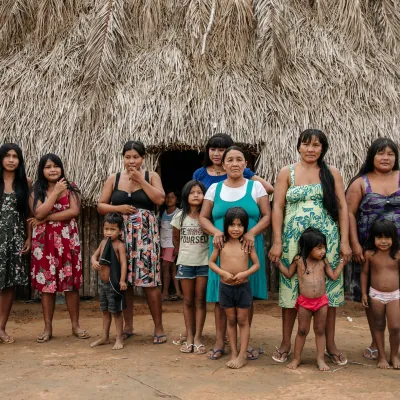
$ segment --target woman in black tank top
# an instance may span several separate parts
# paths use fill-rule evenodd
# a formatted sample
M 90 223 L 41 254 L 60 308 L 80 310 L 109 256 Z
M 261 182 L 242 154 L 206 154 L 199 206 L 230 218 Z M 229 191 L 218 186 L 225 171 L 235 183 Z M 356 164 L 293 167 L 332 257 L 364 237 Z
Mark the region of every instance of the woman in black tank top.
M 162 310 L 161 293 L 158 286 L 161 286 L 160 271 L 160 241 L 157 220 L 155 216 L 155 206 L 164 203 L 165 195 L 160 178 L 157 173 L 142 170 L 145 153 L 144 144 L 138 141 L 129 141 L 124 145 L 123 152 L 125 170 L 109 176 L 103 187 L 98 204 L 98 212 L 103 215 L 112 212 L 120 212 L 124 218 L 124 237 L 127 251 L 128 267 L 128 289 L 126 295 L 127 308 L 124 312 L 124 338 L 129 338 L 133 333 L 133 291 L 132 286 L 142 287 L 144 291 L 155 324 L 154 335 L 154 344 L 166 343 L 166 337 L 164 333 L 162 322 Z

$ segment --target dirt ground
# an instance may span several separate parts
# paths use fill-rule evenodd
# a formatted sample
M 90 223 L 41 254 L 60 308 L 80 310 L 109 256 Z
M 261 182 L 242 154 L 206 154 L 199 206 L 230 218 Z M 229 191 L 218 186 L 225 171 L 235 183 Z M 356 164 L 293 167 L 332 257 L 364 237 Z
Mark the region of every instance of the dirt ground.
M 315 362 L 315 346 L 312 332 L 307 340 L 301 367 L 295 371 L 288 370 L 284 365 L 276 363 L 270 358 L 275 346 L 279 344 L 281 325 L 280 310 L 275 299 L 256 303 L 256 311 L 251 336 L 251 344 L 255 347 L 261 347 L 264 352 L 257 361 L 252 361 L 241 370 L 231 370 L 225 367 L 227 356 L 218 361 L 210 361 L 204 356 L 181 354 L 171 339 L 183 330 L 182 302 L 163 303 L 165 329 L 168 336 L 168 343 L 164 345 L 152 345 L 152 320 L 142 299 L 135 303 L 135 335 L 127 341 L 123 351 L 111 351 L 111 345 L 91 349 L 89 345 L 101 333 L 101 318 L 97 301 L 81 302 L 81 325 L 91 333 L 92 339 L 80 340 L 72 335 L 65 305 L 57 306 L 54 324 L 54 338 L 47 344 L 37 344 L 34 339 L 42 330 L 42 320 L 40 304 L 26 304 L 18 301 L 14 306 L 7 331 L 17 339 L 13 345 L 0 344 L 1 399 L 149 399 L 249 399 L 253 400 L 279 398 L 309 399 L 319 397 L 325 399 L 357 399 L 368 397 L 375 399 L 400 399 L 400 371 L 376 369 L 375 363 L 362 358 L 362 350 L 368 343 L 369 332 L 361 305 L 350 302 L 338 310 L 337 329 L 337 343 L 345 352 L 351 362 L 347 367 L 336 367 L 330 362 L 331 372 L 318 372 Z M 205 344 L 211 348 L 214 333 L 213 315 L 210 308 L 205 325 Z

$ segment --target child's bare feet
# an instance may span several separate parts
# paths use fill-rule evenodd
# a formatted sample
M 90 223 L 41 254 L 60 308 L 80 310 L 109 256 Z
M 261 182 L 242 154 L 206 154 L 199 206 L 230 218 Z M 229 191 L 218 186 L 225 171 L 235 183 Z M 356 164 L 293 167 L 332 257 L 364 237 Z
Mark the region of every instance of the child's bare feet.
M 387 362 L 386 358 L 384 359 L 379 359 L 378 364 L 377 363 L 378 368 L 385 369 L 389 369 L 390 367 L 388 362 Z
M 247 356 L 243 356 L 245 357 L 239 355 L 238 357 L 227 362 L 226 364 L 229 368 L 236 369 L 242 368 L 243 366 L 247 364 Z
M 324 359 L 317 359 L 317 364 L 320 371 L 329 371 L 330 369 L 330 367 L 325 363 Z
M 121 338 L 116 338 L 116 339 L 115 343 L 112 349 L 113 350 L 122 350 L 124 347 L 123 343 L 123 339 Z
M 287 365 L 287 368 L 292 369 L 297 369 L 297 368 L 300 364 L 301 363 L 300 360 L 294 359 Z
M 93 348 L 94 347 L 102 345 L 110 344 L 110 341 L 108 337 L 101 337 L 101 338 L 90 344 L 92 345 L 89 345 Z
M 398 356 L 394 356 L 392 357 L 391 358 L 391 362 L 394 369 L 400 369 L 400 360 Z

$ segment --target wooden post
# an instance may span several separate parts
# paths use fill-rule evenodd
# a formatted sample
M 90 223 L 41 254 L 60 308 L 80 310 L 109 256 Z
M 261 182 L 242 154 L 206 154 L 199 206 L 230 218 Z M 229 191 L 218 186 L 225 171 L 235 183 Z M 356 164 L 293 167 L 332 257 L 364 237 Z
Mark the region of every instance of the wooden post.
M 82 265 L 83 271 L 83 295 L 88 297 L 90 286 L 90 208 L 84 208 L 82 213 L 83 221 L 83 267 Z
M 95 251 L 100 243 L 98 239 L 98 214 L 96 208 L 92 207 L 90 210 L 90 226 L 89 249 L 89 277 L 90 275 L 89 284 L 89 296 L 96 296 L 98 291 L 97 287 L 98 285 L 98 273 L 91 267 L 90 259 L 92 255 Z

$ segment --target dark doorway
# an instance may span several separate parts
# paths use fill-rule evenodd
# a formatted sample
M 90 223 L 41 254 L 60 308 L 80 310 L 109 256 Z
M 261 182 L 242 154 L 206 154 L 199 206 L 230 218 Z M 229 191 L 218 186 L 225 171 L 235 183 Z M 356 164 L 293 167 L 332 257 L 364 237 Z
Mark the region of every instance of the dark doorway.
M 192 178 L 194 171 L 202 166 L 202 162 L 204 157 L 204 153 L 200 153 L 190 150 L 192 151 L 165 151 L 160 157 L 159 165 L 161 178 L 164 189 L 166 193 L 171 190 L 176 190 L 180 192 L 184 185 Z

